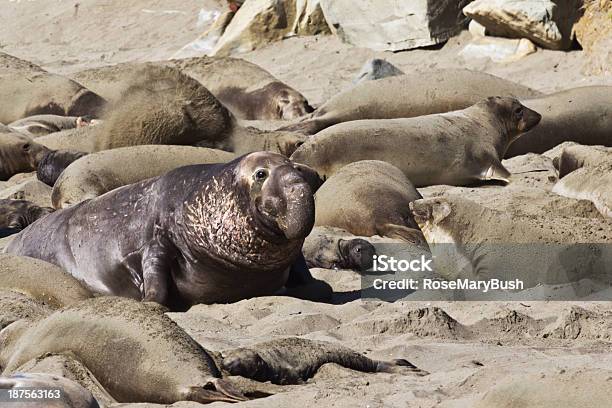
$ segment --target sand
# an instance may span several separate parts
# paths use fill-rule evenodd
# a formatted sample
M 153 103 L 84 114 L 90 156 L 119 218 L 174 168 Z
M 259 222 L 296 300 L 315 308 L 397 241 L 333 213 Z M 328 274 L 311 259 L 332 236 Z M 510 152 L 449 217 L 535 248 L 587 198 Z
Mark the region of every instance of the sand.
M 606 302 L 532 302 L 439 302 L 405 301 L 390 303 L 373 300 L 348 300 L 351 296 L 336 296 L 337 304 L 323 304 L 282 297 L 263 297 L 226 305 L 199 305 L 184 313 L 171 313 L 170 317 L 206 348 L 221 350 L 281 337 L 294 336 L 337 342 L 378 359 L 405 358 L 431 374 L 424 377 L 394 374 L 362 374 L 334 365 L 326 365 L 305 385 L 286 387 L 286 391 L 268 398 L 232 405 L 242 407 L 438 407 L 561 407 L 606 406 L 611 389 L 612 365 L 612 305 Z M 57 0 L 4 1 L 0 9 L 0 50 L 32 61 L 53 72 L 62 73 L 126 61 L 165 60 L 208 28 L 211 21 L 198 22 L 199 11 L 222 11 L 223 1 L 203 0 L 130 0 L 81 0 L 76 10 L 75 1 Z M 612 85 L 612 76 L 585 75 L 586 55 L 581 51 L 562 52 L 542 50 L 513 63 L 502 64 L 483 59 L 465 61 L 459 53 L 472 37 L 466 31 L 442 46 L 393 54 L 376 52 L 348 45 L 331 36 L 293 38 L 238 56 L 259 65 L 304 94 L 315 107 L 352 85 L 352 80 L 367 59 L 382 56 L 405 72 L 420 72 L 435 68 L 463 67 L 485 71 L 548 92 L 579 86 L 601 84 Z M 477 188 L 436 186 L 420 189 L 425 197 L 456 194 L 468 197 L 485 206 L 517 214 L 541 215 L 552 212 L 565 217 L 589 218 L 606 222 L 590 202 L 562 198 L 550 192 L 556 178 L 550 159 L 543 155 L 525 155 L 503 162 L 514 173 L 512 185 Z M 46 205 L 48 191 L 41 190 L 31 177 L 4 183 L 1 195 L 31 198 Z M 327 281 L 339 292 L 350 293 L 360 288 L 360 277 L 355 272 L 317 269 L 312 274 Z M 123 407 L 162 407 L 154 404 L 114 404 Z M 172 407 L 196 407 L 200 404 L 181 402 Z M 212 407 L 227 406 L 216 402 Z

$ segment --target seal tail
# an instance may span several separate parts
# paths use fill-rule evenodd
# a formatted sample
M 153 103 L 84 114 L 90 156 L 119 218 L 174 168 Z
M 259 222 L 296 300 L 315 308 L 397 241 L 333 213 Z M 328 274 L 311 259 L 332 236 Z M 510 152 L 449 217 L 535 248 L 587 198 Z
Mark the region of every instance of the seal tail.
M 397 373 L 404 373 L 408 372 L 413 373 L 419 376 L 426 376 L 430 373 L 417 367 L 408 361 L 404 359 L 395 359 L 388 362 L 382 361 L 377 361 L 376 372 Z

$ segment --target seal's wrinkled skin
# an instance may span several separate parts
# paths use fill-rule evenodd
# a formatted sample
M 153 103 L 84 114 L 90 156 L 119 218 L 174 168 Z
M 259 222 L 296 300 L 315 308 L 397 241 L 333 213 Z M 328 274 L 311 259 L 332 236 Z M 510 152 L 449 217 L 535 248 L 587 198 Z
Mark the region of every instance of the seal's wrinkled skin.
M 0 199 L 0 228 L 5 228 L 14 229 L 18 231 L 23 229 L 45 215 L 52 213 L 54 209 L 47 207 L 41 207 L 31 202 L 24 200 Z
M 260 295 L 273 294 L 288 282 L 290 266 L 301 256 L 300 249 L 314 222 L 314 192 L 318 178 L 312 169 L 294 163 L 279 154 L 259 152 L 246 155 L 227 164 L 197 165 L 178 168 L 161 177 L 150 179 L 114 190 L 104 195 L 50 215 L 21 233 L 9 245 L 7 252 L 43 259 L 65 269 L 95 292 L 157 302 L 179 310 L 198 303 L 229 302 Z M 302 270 L 301 281 L 309 276 Z

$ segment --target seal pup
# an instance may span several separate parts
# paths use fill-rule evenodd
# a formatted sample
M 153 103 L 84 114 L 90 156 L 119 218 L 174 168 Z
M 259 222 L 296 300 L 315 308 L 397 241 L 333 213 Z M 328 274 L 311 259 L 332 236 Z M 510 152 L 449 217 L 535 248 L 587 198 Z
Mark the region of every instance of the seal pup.
M 88 154 L 83 152 L 64 150 L 56 150 L 46 153 L 40 161 L 37 168 L 37 178 L 42 182 L 52 187 L 53 187 L 56 181 L 60 175 L 71 163 Z
M 511 157 L 528 153 L 542 153 L 564 142 L 572 141 L 584 145 L 599 145 L 612 146 L 612 86 L 589 86 L 568 89 L 548 95 L 536 98 L 520 98 L 522 104 L 538 112 L 543 116 L 539 125 L 530 131 L 509 148 L 506 157 Z
M 368 269 L 372 266 L 374 254 L 376 256 L 376 249 L 370 242 L 339 229 L 324 227 L 315 227 L 305 240 L 302 251 L 308 267 L 331 269 L 348 269 L 360 271 L 364 271 Z
M 389 62 L 383 59 L 374 58 L 367 61 L 362 68 L 353 81 L 354 84 L 358 84 L 362 82 L 377 80 L 393 76 L 404 75 L 404 72 L 399 69 Z
M 81 116 L 90 115 L 96 118 L 105 107 L 106 100 L 76 82 L 65 77 L 47 72 L 40 67 L 32 63 L 4 53 L 0 53 L 0 65 L 3 69 L 0 73 L 0 123 L 11 123 L 19 119 L 38 114 L 49 114 L 69 116 Z
M 498 95 L 519 98 L 524 98 L 541 96 L 541 93 L 516 83 L 481 72 L 459 69 L 446 69 L 396 76 L 374 81 L 366 81 L 332 98 L 320 107 L 313 114 L 306 116 L 301 122 L 279 128 L 284 130 L 296 131 L 311 135 L 333 125 L 344 122 L 368 119 L 386 119 L 409 118 L 464 109 L 487 97 Z
M 144 145 L 127 147 L 97 152 L 76 160 L 65 169 L 54 184 L 51 198 L 54 208 L 58 209 L 68 207 L 85 200 L 97 197 L 116 188 L 135 183 L 154 177 L 160 176 L 176 168 L 189 165 L 200 164 L 225 163 L 234 159 L 236 155 L 232 153 L 214 149 L 185 146 Z M 50 166 L 54 174 L 58 172 L 54 160 Z M 39 166 L 39 180 L 41 171 L 46 165 L 43 160 Z
M 44 400 L 44 408 L 63 408 L 67 407 L 76 408 L 99 408 L 99 404 L 94 397 L 91 392 L 72 380 L 58 376 L 40 373 L 17 373 L 6 377 L 0 377 L 0 389 L 18 389 L 22 388 L 31 389 L 57 389 L 61 390 L 57 398 Z M 15 408 L 24 407 L 33 407 L 32 403 L 25 402 L 21 403 L 18 402 L 9 404 Z
M 521 280 L 525 289 L 540 284 L 561 284 L 587 279 L 609 282 L 609 265 L 612 260 L 609 239 L 612 234 L 612 224 L 603 219 L 558 217 L 554 213 L 538 216 L 523 214 L 510 214 L 484 207 L 473 201 L 457 196 L 450 196 L 413 201 L 410 206 L 415 219 L 426 238 L 434 258 L 434 268 L 436 273 L 448 280 L 463 278 L 482 280 L 495 278 L 503 280 Z
M 37 143 L 27 136 L 16 133 L 0 133 L 0 181 L 6 181 L 15 174 L 36 171 L 39 162 L 49 150 L 44 146 Z
M 401 170 L 412 183 L 418 187 L 438 184 L 465 185 L 492 180 L 508 183 L 509 171 L 500 163 L 508 146 L 522 134 L 538 124 L 541 115 L 520 104 L 516 99 L 504 97 L 489 97 L 464 110 L 405 119 L 353 121 L 336 125 L 321 132 L 299 147 L 292 156 L 292 160 L 312 167 L 323 177 L 328 178 L 349 163 L 364 160 L 379 160 L 392 164 Z
M 0 288 L 11 290 L 28 295 L 47 306 L 55 309 L 74 304 L 86 299 L 93 297 L 92 293 L 65 271 L 56 266 L 38 259 L 7 254 L 0 254 Z
M 39 206 L 31 202 L 24 200 L 0 199 L 0 229 L 12 229 L 16 231 L 20 231 L 44 216 L 53 212 L 53 208 Z
M 228 351 L 222 353 L 221 367 L 232 375 L 238 375 L 263 382 L 268 381 L 278 385 L 299 384 L 314 376 L 321 366 L 328 363 L 335 363 L 347 368 L 363 372 L 386 372 L 390 373 L 401 372 L 411 372 L 421 376 L 429 374 L 404 359 L 397 359 L 389 362 L 373 360 L 361 354 L 340 345 L 328 342 L 293 337 L 274 340 Z
M 396 167 L 386 162 L 375 160 L 365 160 L 348 164 L 337 171 L 318 190 L 315 197 L 315 225 L 340 228 L 358 236 L 370 236 L 377 235 L 401 239 L 419 245 L 427 246 L 410 212 L 409 203 L 422 197 L 407 177 Z
M 294 163 L 280 154 L 261 152 L 245 155 L 225 164 L 197 165 L 178 168 L 162 176 L 119 188 L 93 199 L 51 214 L 18 234 L 7 248 L 7 252 L 42 259 L 62 267 L 96 293 L 122 296 L 167 305 L 174 310 L 183 310 L 197 303 L 230 302 L 261 295 L 273 294 L 284 286 L 293 287 L 316 282 L 309 273 L 301 255 L 301 248 L 314 223 L 314 193 L 318 176 L 311 168 Z M 323 296 L 331 295 L 331 288 L 326 284 L 320 289 L 328 291 Z

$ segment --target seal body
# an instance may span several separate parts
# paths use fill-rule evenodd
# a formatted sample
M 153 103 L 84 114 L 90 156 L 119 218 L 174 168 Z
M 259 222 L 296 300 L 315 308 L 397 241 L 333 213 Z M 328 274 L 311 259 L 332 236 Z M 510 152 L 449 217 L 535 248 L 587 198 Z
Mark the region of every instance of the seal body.
M 63 309 L 36 323 L 13 328 L 9 326 L 0 338 L 3 347 L 0 353 L 0 364 L 4 375 L 15 372 L 21 365 L 46 353 L 68 353 L 74 356 L 86 366 L 105 389 L 119 402 L 148 402 L 168 404 L 183 400 L 201 402 L 245 400 L 241 395 L 227 391 L 223 386 L 228 383 L 220 378 L 221 374 L 208 352 L 182 330 L 164 314 L 165 309 L 157 305 L 116 298 L 95 298 Z
M 36 115 L 14 121 L 8 125 L 16 131 L 35 137 L 45 135 L 61 131 L 89 125 L 90 121 L 89 117 L 50 115 Z
M 48 207 L 41 207 L 31 202 L 24 200 L 0 199 L 0 228 L 8 228 L 18 230 L 16 231 L 22 230 L 42 217 L 53 212 L 54 210 Z
M 160 176 L 178 167 L 197 164 L 225 163 L 235 158 L 234 154 L 219 150 L 186 146 L 143 145 L 107 150 L 91 154 L 70 164 L 53 185 L 52 200 L 53 206 L 58 209 L 71 206 L 85 200 L 97 197 L 116 188 L 135 183 L 154 177 Z M 44 161 L 39 167 L 39 174 L 44 166 Z
M 561 178 L 553 187 L 552 192 L 570 198 L 591 201 L 602 215 L 608 218 L 612 218 L 612 158 L 607 161 L 597 165 L 583 166 Z
M 379 160 L 392 164 L 401 170 L 416 187 L 438 184 L 460 185 L 471 184 L 487 180 L 499 180 L 507 182 L 510 173 L 500 164 L 507 148 L 517 137 L 537 124 L 540 118 L 539 114 L 523 106 L 513 98 L 490 97 L 464 110 L 405 119 L 353 121 L 336 125 L 321 132 L 300 147 L 292 156 L 293 160 L 306 164 L 315 169 L 320 175 L 328 178 L 349 163 L 364 160 Z
M 305 117 L 301 122 L 287 126 L 281 129 L 301 132 L 308 134 L 314 134 L 330 126 L 343 122 L 370 119 L 386 119 L 407 118 L 464 109 L 487 97 L 496 96 L 506 96 L 518 98 L 524 98 L 540 96 L 539 92 L 523 86 L 485 73 L 461 69 L 447 69 L 430 71 L 416 74 L 395 76 L 375 81 L 366 81 L 334 97 L 320 107 L 311 115 Z
M 203 84 L 226 106 L 240 119 L 251 120 L 293 120 L 312 112 L 313 109 L 302 94 L 279 80 L 262 68 L 245 60 L 234 58 L 220 58 L 198 57 L 171 61 L 176 66 Z
M 8 180 L 9 178 L 18 173 L 31 172 L 36 170 L 40 161 L 49 150 L 44 146 L 33 141 L 27 136 L 17 133 L 0 133 L 0 181 Z
M 531 130 L 509 148 L 506 157 L 511 157 L 528 153 L 542 153 L 564 142 L 572 141 L 584 145 L 599 145 L 612 146 L 612 86 L 589 86 L 569 89 L 541 97 L 530 99 L 521 98 L 521 102 L 527 107 L 536 111 L 542 115 L 542 119 L 539 125 Z
M 97 117 L 104 108 L 106 101 L 96 94 L 76 82 L 62 76 L 49 73 L 36 65 L 4 53 L 0 53 L 0 64 L 3 68 L 0 74 L 0 123 L 10 123 L 29 116 L 41 114 L 48 114 L 72 116 L 79 116 L 90 115 Z
M 51 151 L 44 155 L 37 168 L 37 178 L 42 182 L 52 187 L 60 175 L 64 170 L 67 167 L 73 162 L 86 155 L 87 153 L 75 151 L 63 150 L 57 150 L 55 151 Z
M 252 153 L 225 164 L 188 166 L 173 170 L 165 175 L 116 189 L 104 195 L 52 214 L 19 234 L 7 247 L 7 252 L 42 259 L 64 268 L 94 292 L 154 301 L 179 310 L 197 303 L 229 302 L 259 295 L 272 294 L 287 282 L 290 267 L 300 255 L 301 245 L 314 224 L 314 186 L 309 185 L 311 169 L 291 162 L 283 156 L 271 153 Z
M 341 228 L 355 235 L 364 236 L 378 235 L 399 238 L 417 243 L 424 241 L 413 218 L 409 208 L 409 203 L 423 197 L 399 169 L 389 163 L 375 160 L 366 160 L 347 164 L 327 180 L 317 192 L 315 198 L 316 208 L 315 225 Z

